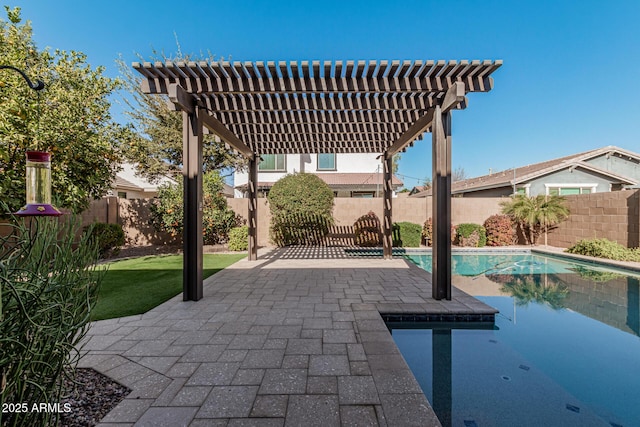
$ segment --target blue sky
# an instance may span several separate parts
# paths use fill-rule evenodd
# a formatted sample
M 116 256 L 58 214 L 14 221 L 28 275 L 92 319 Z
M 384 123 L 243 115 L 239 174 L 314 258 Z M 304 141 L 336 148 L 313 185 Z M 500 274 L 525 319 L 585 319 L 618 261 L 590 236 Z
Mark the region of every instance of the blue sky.
M 32 21 L 37 46 L 86 52 L 92 66 L 105 65 L 110 76 L 119 74 L 114 61 L 120 55 L 129 63 L 136 60 L 136 52 L 149 59 L 155 49 L 170 56 L 177 51 L 176 34 L 183 53 L 208 53 L 240 61 L 270 60 L 425 59 L 502 59 L 505 64 L 494 74 L 495 88 L 489 93 L 470 94 L 467 110 L 453 112 L 453 168 L 462 167 L 469 177 L 532 163 L 612 144 L 640 152 L 640 6 L 639 0 L 522 1 L 516 0 L 454 1 L 450 0 L 392 1 L 365 0 L 283 1 L 242 0 L 222 1 L 121 1 L 30 0 L 9 2 L 4 4 L 22 7 L 23 18 Z M 431 173 L 431 144 L 429 136 L 403 154 L 399 171 L 409 189 Z

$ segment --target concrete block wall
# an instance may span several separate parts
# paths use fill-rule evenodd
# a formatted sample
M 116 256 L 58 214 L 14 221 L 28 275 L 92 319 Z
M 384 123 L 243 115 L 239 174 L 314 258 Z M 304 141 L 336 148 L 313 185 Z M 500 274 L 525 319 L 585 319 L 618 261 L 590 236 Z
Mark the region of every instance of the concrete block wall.
M 566 196 L 567 204 L 570 210 L 570 217 L 548 233 L 548 244 L 553 246 L 567 248 L 573 245 L 581 239 L 594 238 L 606 238 L 628 247 L 638 247 L 640 243 L 640 190 L 622 191 L 581 195 Z

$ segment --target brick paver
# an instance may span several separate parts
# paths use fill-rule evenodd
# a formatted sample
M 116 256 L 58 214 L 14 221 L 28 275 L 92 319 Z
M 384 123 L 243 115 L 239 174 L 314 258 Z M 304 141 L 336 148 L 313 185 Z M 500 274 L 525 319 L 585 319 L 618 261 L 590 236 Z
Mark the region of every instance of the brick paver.
M 86 355 L 81 359 L 80 366 L 91 367 L 127 385 L 134 391 L 103 419 L 103 425 L 114 423 L 145 425 L 202 425 L 369 426 L 440 425 L 392 339 L 379 313 L 494 313 L 493 309 L 456 289 L 451 302 L 431 300 L 430 274 L 401 259 L 390 260 L 340 257 L 320 259 L 297 258 L 295 249 L 263 252 L 258 262 L 240 261 L 205 281 L 203 300 L 183 303 L 181 295 L 142 315 L 95 322 L 86 339 Z

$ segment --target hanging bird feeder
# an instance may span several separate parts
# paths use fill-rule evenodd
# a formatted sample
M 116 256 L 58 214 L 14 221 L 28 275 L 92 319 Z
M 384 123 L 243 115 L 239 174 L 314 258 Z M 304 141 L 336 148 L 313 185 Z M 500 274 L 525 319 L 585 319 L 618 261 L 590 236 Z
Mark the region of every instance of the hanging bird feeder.
M 35 151 L 27 151 L 26 156 L 26 205 L 14 214 L 20 216 L 59 216 L 63 214 L 51 204 L 51 156 L 49 152 Z
M 63 214 L 51 204 L 51 156 L 49 152 L 35 151 L 26 151 L 26 205 L 13 214 L 20 216 L 59 216 Z M 0 69 L 9 69 L 18 72 L 24 79 L 30 88 L 36 91 L 40 91 L 45 87 L 42 81 L 38 80 L 33 84 L 24 72 L 15 67 L 7 65 L 0 65 Z

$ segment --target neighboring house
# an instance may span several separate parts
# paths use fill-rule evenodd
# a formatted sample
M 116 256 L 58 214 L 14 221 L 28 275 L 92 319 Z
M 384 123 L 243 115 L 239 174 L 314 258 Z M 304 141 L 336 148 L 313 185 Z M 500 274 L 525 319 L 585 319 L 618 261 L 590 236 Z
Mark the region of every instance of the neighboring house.
M 430 187 L 423 185 L 419 185 L 421 186 L 414 186 L 409 192 L 409 196 L 411 196 L 415 194 L 420 193 L 430 188 Z
M 152 198 L 157 196 L 158 192 L 158 187 L 166 183 L 175 183 L 174 179 L 167 177 L 162 177 L 156 182 L 151 182 L 139 174 L 135 166 L 129 163 L 123 163 L 121 171 L 117 173 L 113 188 L 109 194 L 121 198 L 129 199 Z
M 509 196 L 515 193 L 531 196 L 540 195 L 566 195 L 616 191 L 631 188 L 639 188 L 640 178 L 640 154 L 612 146 L 597 149 L 526 166 L 494 173 L 453 183 L 451 192 L 454 197 L 498 197 Z M 415 194 L 409 197 L 425 197 L 431 195 L 431 190 L 429 189 Z
M 342 154 L 281 154 L 261 155 L 262 160 L 258 168 L 258 192 L 260 196 L 265 196 L 276 181 L 288 174 L 299 172 L 313 173 L 325 181 L 334 192 L 335 197 L 382 197 L 383 191 L 383 176 L 381 162 L 377 154 L 358 154 L 346 153 Z M 241 198 L 246 197 L 248 175 L 247 171 L 237 171 L 234 175 L 235 196 Z M 402 180 L 392 176 L 392 187 L 394 192 L 402 186 Z

